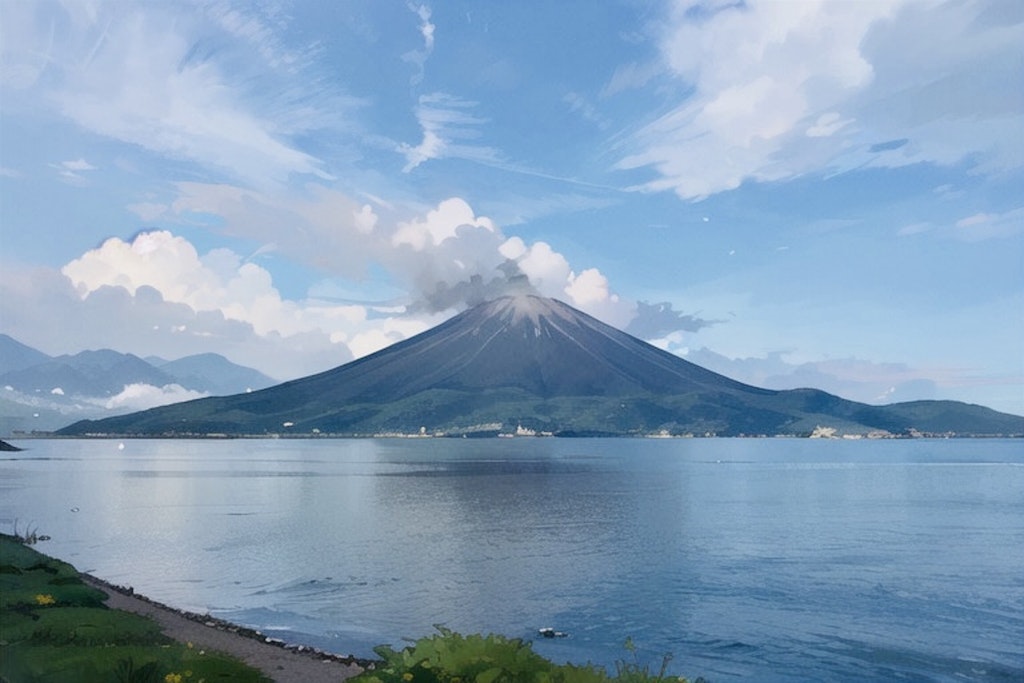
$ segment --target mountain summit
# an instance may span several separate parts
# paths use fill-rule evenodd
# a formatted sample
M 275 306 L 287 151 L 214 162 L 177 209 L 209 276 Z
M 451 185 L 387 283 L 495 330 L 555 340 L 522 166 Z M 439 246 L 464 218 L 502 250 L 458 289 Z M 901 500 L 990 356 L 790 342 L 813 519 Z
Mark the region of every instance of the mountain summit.
M 518 429 L 565 435 L 692 434 L 808 434 L 821 425 L 843 433 L 897 433 L 1024 434 L 1024 419 L 983 408 L 944 400 L 871 407 L 812 389 L 773 391 L 746 385 L 700 367 L 605 324 L 557 300 L 519 294 L 478 305 L 421 334 L 334 369 L 252 393 L 202 399 L 103 420 L 80 422 L 61 430 L 61 434 L 145 435 L 149 436 L 309 434 L 352 435 L 438 433 L 449 435 L 485 435 Z
M 700 368 L 603 323 L 559 301 L 535 296 L 524 295 L 501 298 L 476 306 L 425 333 L 366 358 L 320 376 L 327 384 L 342 380 L 353 391 L 358 385 L 360 398 L 365 390 L 377 400 L 393 401 L 430 389 L 470 391 L 519 390 L 540 398 L 579 396 L 620 396 L 680 393 L 703 387 L 730 385 L 736 389 L 753 389 Z M 357 366 L 366 383 L 352 384 Z

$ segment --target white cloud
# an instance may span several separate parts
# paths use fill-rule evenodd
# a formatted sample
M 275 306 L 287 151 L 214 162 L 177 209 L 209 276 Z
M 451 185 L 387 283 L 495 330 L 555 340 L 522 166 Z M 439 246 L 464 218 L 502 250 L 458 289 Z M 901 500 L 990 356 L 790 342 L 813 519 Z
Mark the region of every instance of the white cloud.
M 410 79 L 412 85 L 418 85 L 423 79 L 426 62 L 433 51 L 436 26 L 430 21 L 432 13 L 430 8 L 426 4 L 417 5 L 409 4 L 408 6 L 420 19 L 419 31 L 423 39 L 423 48 L 419 50 L 411 50 L 403 55 L 403 60 L 414 65 L 418 69 Z
M 601 96 L 608 97 L 630 90 L 642 88 L 662 73 L 662 66 L 656 62 L 644 63 L 646 64 L 630 63 L 619 66 L 601 92 Z
M 562 296 L 572 274 L 571 268 L 566 258 L 561 254 L 557 252 L 546 242 L 539 241 L 523 249 L 522 255 L 517 258 L 516 262 L 523 273 L 528 277 L 531 284 L 543 295 L 553 297 Z M 506 252 L 512 252 L 511 247 L 506 247 Z
M 74 185 L 85 185 L 85 178 L 82 174 L 86 172 L 97 170 L 99 169 L 80 157 L 79 159 L 64 161 L 57 164 L 51 164 L 51 167 L 58 170 L 58 174 L 62 180 Z
M 97 170 L 97 168 L 82 158 L 77 159 L 77 160 L 61 162 L 60 166 L 65 169 L 72 171 L 86 171 Z
M 1024 145 L 1005 143 L 1024 134 L 1020 101 L 1006 94 L 1005 84 L 1024 78 L 1021 69 L 1024 24 L 987 19 L 990 4 L 981 0 L 958 3 L 914 2 L 864 3 L 827 1 L 720 3 L 677 0 L 659 45 L 667 71 L 692 89 L 686 99 L 633 135 L 631 152 L 618 163 L 621 168 L 652 168 L 658 176 L 641 187 L 648 190 L 671 190 L 689 200 L 740 187 L 741 182 L 781 180 L 828 169 L 842 171 L 866 165 L 893 166 L 922 162 L 951 164 L 973 155 L 985 171 L 1020 167 L 1024 162 Z M 877 146 L 879 142 L 907 140 L 897 147 Z M 927 48 L 939 40 L 947 49 L 939 52 Z
M 958 220 L 955 224 L 954 236 L 965 241 L 974 242 L 991 239 L 1006 238 L 1024 233 L 1024 208 L 1020 208 L 998 214 L 981 212 Z
M 907 236 L 925 233 L 930 231 L 934 228 L 929 222 L 917 222 L 915 223 L 909 224 L 902 227 L 897 231 L 897 235 L 902 236 Z
M 196 310 L 186 304 L 165 300 L 158 290 L 148 285 L 138 286 L 133 293 L 121 286 L 103 285 L 83 295 L 63 273 L 47 269 L 23 269 L 8 266 L 0 279 L 0 317 L 11 330 L 17 330 L 19 341 L 55 354 L 75 353 L 84 349 L 108 348 L 141 356 L 152 355 L 170 358 L 213 351 L 220 353 L 234 362 L 256 368 L 277 379 L 288 379 L 324 370 L 351 360 L 352 354 L 343 343 L 332 343 L 329 334 L 316 330 L 285 336 L 276 332 L 259 336 L 249 322 L 229 319 L 220 310 Z M 351 322 L 346 318 L 344 322 L 358 329 L 360 322 Z M 333 331 L 344 333 L 339 324 Z M 66 334 L 72 328 L 75 335 Z
M 66 265 L 62 270 L 83 297 L 105 286 L 125 288 L 132 296 L 143 286 L 154 288 L 166 302 L 185 304 L 194 311 L 217 311 L 227 319 L 248 323 L 259 336 L 277 334 L 286 337 L 308 332 L 332 332 L 340 321 L 358 321 L 366 317 L 363 307 L 303 305 L 283 299 L 274 287 L 269 272 L 255 264 L 242 262 L 239 256 L 226 249 L 215 249 L 201 257 L 189 241 L 165 231 L 141 232 L 130 244 L 114 237 Z
M 430 316 L 382 318 L 365 327 L 351 336 L 346 342 L 356 358 L 365 356 L 420 333 L 441 322 L 447 316 L 441 315 Z
M 186 220 L 196 216 L 208 218 L 214 217 L 224 225 L 219 229 L 227 235 L 251 239 L 266 245 L 274 245 L 277 251 L 320 270 L 351 278 L 363 277 L 378 243 L 376 224 L 379 219 L 373 208 L 338 191 L 313 184 L 298 192 L 263 192 L 232 185 L 183 182 L 177 184 L 178 196 L 171 204 L 172 212 Z
M 679 340 L 673 338 L 663 347 L 678 353 L 688 360 L 713 371 L 754 386 L 781 390 L 813 387 L 852 400 L 874 404 L 940 398 L 943 386 L 954 387 L 958 382 L 958 372 L 941 368 L 915 368 L 899 363 L 878 363 L 856 358 L 844 358 L 805 362 L 795 362 L 782 352 L 773 352 L 757 357 L 730 358 L 704 347 L 692 349 L 679 349 Z
M 569 106 L 570 111 L 577 113 L 585 120 L 591 123 L 601 130 L 605 130 L 609 128 L 611 124 L 609 120 L 601 114 L 599 110 L 584 96 L 576 92 L 569 92 L 563 97 L 563 101 Z
M 425 5 L 421 5 L 416 11 L 421 20 L 420 31 L 424 39 L 424 49 L 428 51 L 432 51 L 434 46 L 434 37 L 435 25 L 430 22 L 431 13 L 430 8 Z
M 827 137 L 832 135 L 854 122 L 852 119 L 843 119 L 838 112 L 828 112 L 821 115 L 814 124 L 805 131 L 805 135 L 809 137 Z
M 498 153 L 494 148 L 465 143 L 480 137 L 479 127 L 487 121 L 470 113 L 478 104 L 444 93 L 438 92 L 420 97 L 415 114 L 423 132 L 423 139 L 416 145 L 401 144 L 398 149 L 406 158 L 407 162 L 403 169 L 406 174 L 426 161 L 445 158 L 457 158 L 494 163 L 498 162 Z
M 477 215 L 466 201 L 455 196 L 408 220 L 396 220 L 392 208 L 382 215 L 340 193 L 313 186 L 305 197 L 276 197 L 227 185 L 180 184 L 181 194 L 168 211 L 183 218 L 192 213 L 216 216 L 227 234 L 265 241 L 265 249 L 320 267 L 358 288 L 359 277 L 374 263 L 390 278 L 385 287 L 406 292 L 405 306 L 375 306 L 338 303 L 325 298 L 287 299 L 277 290 L 270 271 L 226 248 L 201 253 L 185 238 L 164 230 L 143 231 L 129 241 L 114 237 L 66 264 L 60 272 L 5 273 L 3 301 L 22 303 L 3 307 L 4 318 L 32 340 L 54 336 L 53 319 L 82 329 L 78 345 L 176 357 L 184 353 L 214 350 L 279 379 L 330 368 L 430 328 L 467 305 L 524 288 L 564 300 L 615 325 L 624 326 L 633 314 L 633 304 L 619 299 L 598 269 L 572 270 L 566 258 L 544 241 L 528 245 L 518 238 L 507 238 L 491 219 Z
M 0 85 L 21 90 L 32 87 L 51 60 L 55 39 L 53 26 L 47 26 L 45 21 L 36 10 L 34 3 L 11 2 L 3 4 L 3 20 L 0 24 L 0 43 L 5 47 L 0 52 Z
M 485 229 L 491 232 L 496 231 L 493 222 L 487 217 L 476 217 L 471 207 L 462 198 L 452 198 L 443 201 L 422 220 L 416 219 L 401 223 L 391 239 L 395 246 L 406 244 L 420 252 L 428 246 L 437 246 L 447 239 L 456 237 L 458 229 L 465 227 Z
M 410 312 L 457 310 L 465 306 L 525 286 L 515 278 L 521 275 L 529 280 L 528 286 L 544 295 L 560 298 L 614 324 L 626 324 L 632 304 L 619 300 L 607 287 L 594 287 L 601 273 L 587 274 L 570 293 L 567 289 L 577 277 L 565 257 L 543 241 L 528 245 L 517 237 L 507 238 L 493 219 L 478 215 L 464 198 L 452 197 L 410 218 L 398 219 L 399 209 L 379 202 L 382 213 L 339 192 L 312 185 L 305 197 L 271 195 L 226 185 L 180 183 L 181 196 L 173 203 L 173 210 L 181 214 L 196 213 L 220 217 L 228 234 L 278 245 L 278 251 L 338 276 L 356 281 L 364 277 L 370 264 L 377 264 L 389 275 L 394 285 L 407 291 Z M 510 260 L 518 269 L 507 269 Z
M 623 300 L 611 291 L 607 278 L 597 268 L 591 268 L 570 276 L 570 280 L 564 291 L 574 306 L 620 329 L 625 328 L 636 315 L 636 305 Z
M 519 237 L 511 237 L 499 246 L 500 253 L 517 265 L 521 273 L 527 277 L 532 288 L 541 295 L 562 300 L 616 327 L 624 328 L 635 315 L 636 309 L 634 303 L 623 300 L 611 290 L 607 278 L 596 268 L 585 269 L 579 273 L 574 272 L 565 256 L 553 249 L 547 242 L 539 241 L 528 246 Z
M 138 411 L 173 403 L 205 397 L 205 393 L 186 389 L 176 384 L 167 385 L 160 387 L 142 383 L 134 383 L 125 386 L 121 392 L 111 398 L 96 402 L 109 410 L 120 412 Z
M 233 9 L 226 5 L 100 4 L 71 3 L 43 5 L 16 2 L 4 7 L 3 66 L 16 72 L 5 77 L 4 84 L 22 89 L 23 99 L 53 109 L 86 130 L 178 160 L 184 160 L 262 185 L 287 179 L 291 174 L 312 174 L 325 177 L 322 161 L 294 145 L 291 136 L 323 128 L 341 128 L 355 101 L 318 84 L 316 90 L 301 91 L 297 74 L 309 65 L 305 49 L 285 49 L 270 26 L 284 22 L 284 16 L 262 17 L 260 8 Z M 86 161 L 65 162 L 65 172 L 92 170 Z

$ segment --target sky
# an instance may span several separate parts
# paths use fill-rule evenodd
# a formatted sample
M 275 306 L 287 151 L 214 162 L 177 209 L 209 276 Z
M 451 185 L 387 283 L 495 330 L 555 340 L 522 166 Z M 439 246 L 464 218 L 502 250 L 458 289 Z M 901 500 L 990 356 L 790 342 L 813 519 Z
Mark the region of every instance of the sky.
M 1 0 L 0 22 L 0 331 L 51 355 L 101 348 L 169 359 L 211 351 L 284 381 L 337 366 L 425 330 L 474 304 L 513 291 L 552 296 L 682 357 L 742 381 L 771 388 L 815 387 L 870 404 L 919 399 L 956 399 L 1024 415 L 1024 3 L 1007 0 L 853 2 L 816 0 L 402 2 L 398 0 L 129 2 Z

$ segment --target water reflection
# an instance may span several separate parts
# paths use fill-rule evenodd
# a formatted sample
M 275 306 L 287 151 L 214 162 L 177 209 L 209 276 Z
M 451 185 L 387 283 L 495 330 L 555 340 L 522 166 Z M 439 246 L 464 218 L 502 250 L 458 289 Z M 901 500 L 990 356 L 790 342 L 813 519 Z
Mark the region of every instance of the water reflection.
M 1024 458 L 1011 442 L 952 444 L 936 442 L 840 443 L 750 440 L 515 440 L 272 441 L 129 441 L 121 452 L 115 442 L 37 442 L 17 459 L 0 460 L 0 525 L 19 516 L 55 538 L 46 549 L 117 583 L 129 584 L 161 601 L 266 627 L 288 628 L 365 655 L 375 643 L 428 633 L 438 621 L 457 629 L 531 637 L 543 625 L 571 632 L 572 638 L 536 644 L 554 658 L 607 662 L 622 655 L 621 642 L 630 635 L 650 658 L 675 651 L 682 670 L 722 680 L 751 674 L 762 680 L 802 680 L 824 667 L 835 678 L 878 675 L 882 646 L 903 652 L 908 668 L 943 652 L 988 661 L 996 672 L 1024 666 L 1014 635 L 1024 630 L 1024 588 L 1006 548 L 1024 547 Z M 925 672 L 936 678 L 964 674 L 942 666 Z

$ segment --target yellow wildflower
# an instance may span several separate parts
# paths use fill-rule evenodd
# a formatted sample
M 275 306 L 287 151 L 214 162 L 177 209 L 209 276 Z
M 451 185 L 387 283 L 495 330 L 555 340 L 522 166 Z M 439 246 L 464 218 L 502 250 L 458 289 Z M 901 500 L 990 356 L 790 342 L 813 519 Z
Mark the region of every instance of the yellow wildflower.
M 36 603 L 41 606 L 53 605 L 56 601 L 52 595 L 48 594 L 36 594 L 35 599 Z
M 407 672 L 402 675 L 403 680 L 408 682 L 413 680 L 413 676 L 411 673 Z
M 165 683 L 182 683 L 182 675 L 178 673 L 169 673 L 165 675 L 164 680 Z

